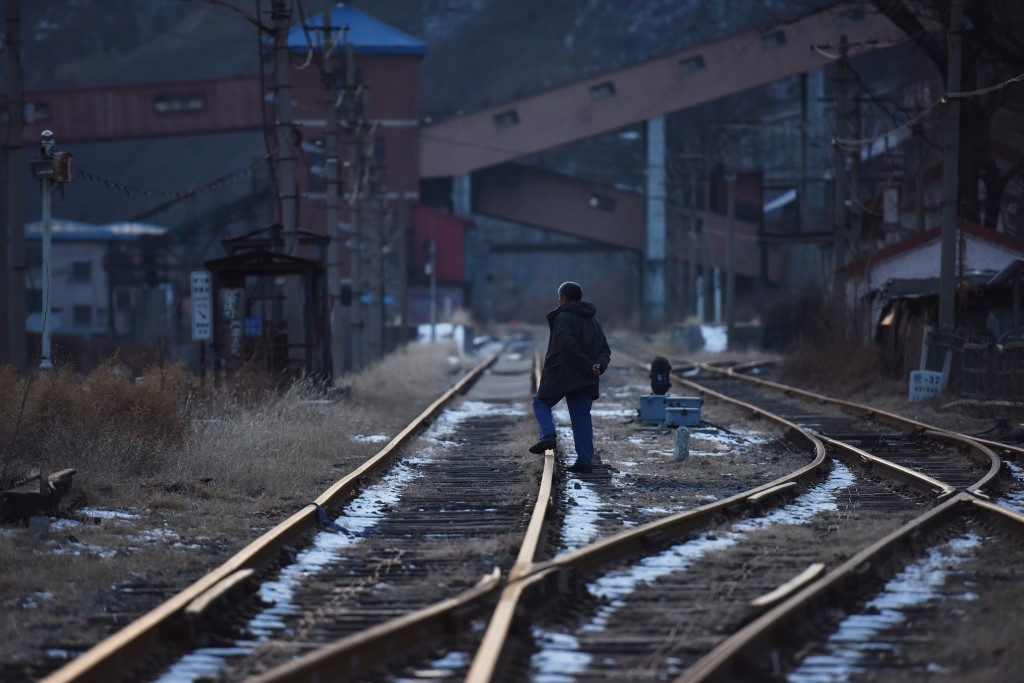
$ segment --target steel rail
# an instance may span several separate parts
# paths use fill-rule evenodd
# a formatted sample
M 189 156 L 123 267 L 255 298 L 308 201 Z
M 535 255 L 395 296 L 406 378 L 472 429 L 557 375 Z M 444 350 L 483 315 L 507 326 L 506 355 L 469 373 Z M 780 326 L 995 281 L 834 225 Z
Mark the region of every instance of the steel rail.
M 316 682 L 334 680 L 345 680 L 344 676 L 357 675 L 385 661 L 396 653 L 423 647 L 424 642 L 443 631 L 463 613 L 478 609 L 480 601 L 489 599 L 502 584 L 499 568 L 495 568 L 491 574 L 480 580 L 476 586 L 457 595 L 413 612 L 377 625 L 310 652 L 296 659 L 267 671 L 250 679 L 251 683 Z
M 882 469 L 888 478 L 907 484 L 919 492 L 930 495 L 935 495 L 942 498 L 956 493 L 956 487 L 933 478 L 927 475 L 890 461 L 863 450 L 850 444 L 821 435 L 819 436 L 836 450 L 858 459 L 863 463 Z
M 237 584 L 236 572 L 264 567 L 278 557 L 282 549 L 316 526 L 321 509 L 338 504 L 339 500 L 353 491 L 363 478 L 380 471 L 395 457 L 397 450 L 409 440 L 450 401 L 467 388 L 501 355 L 499 350 L 480 363 L 432 403 L 380 451 L 351 473 L 333 485 L 312 503 L 306 505 L 283 522 L 266 532 L 219 566 L 164 602 L 91 648 L 43 679 L 41 683 L 103 682 L 115 679 L 161 640 L 164 630 L 169 630 L 172 621 L 182 617 L 189 606 L 202 603 L 203 596 L 212 590 L 221 595 L 223 587 Z
M 491 680 L 503 655 L 508 634 L 525 582 L 503 583 L 498 575 L 487 580 L 486 590 L 482 584 L 473 590 L 424 608 L 414 613 L 396 618 L 313 651 L 289 663 L 273 668 L 254 679 L 254 683 L 291 683 L 333 680 L 346 674 L 352 675 L 376 663 L 372 656 L 388 655 L 422 646 L 424 639 L 443 630 L 451 631 L 452 624 L 458 623 L 457 615 L 491 598 L 498 588 L 504 584 L 468 674 L 466 681 Z M 554 452 L 550 450 L 544 454 L 545 461 L 537 498 L 520 550 L 506 580 L 510 582 L 531 573 L 553 504 Z M 539 356 L 535 355 L 533 381 L 539 385 Z
M 1024 448 L 1014 446 L 951 431 L 862 404 L 832 397 L 772 381 L 743 374 L 737 370 L 755 367 L 772 361 L 756 361 L 724 370 L 705 364 L 701 364 L 702 368 L 755 384 L 772 388 L 786 394 L 802 396 L 821 403 L 835 405 L 858 416 L 877 420 L 888 424 L 920 431 L 933 438 L 954 441 L 968 447 L 970 453 L 976 460 L 989 465 L 989 470 L 981 479 L 965 489 L 969 493 L 985 497 L 981 490 L 998 476 L 1001 468 L 1001 459 L 993 449 L 998 448 L 1024 457 Z
M 751 405 L 716 392 L 702 388 L 703 392 L 743 408 L 793 430 L 807 440 L 812 447 L 814 457 L 810 463 L 791 473 L 747 491 L 695 508 L 659 519 L 595 542 L 554 559 L 534 565 L 534 572 L 550 569 L 566 570 L 571 569 L 578 570 L 600 565 L 625 555 L 645 550 L 654 541 L 677 535 L 696 528 L 718 513 L 732 509 L 737 509 L 749 503 L 752 497 L 756 502 L 758 494 L 776 489 L 780 492 L 794 491 L 796 487 L 784 487 L 790 483 L 802 482 L 817 474 L 826 460 L 824 445 L 819 438 L 790 421 Z
M 761 494 L 788 492 L 795 487 L 796 482 L 817 474 L 825 459 L 824 445 L 819 439 L 797 425 L 749 405 L 721 395 L 722 400 L 737 404 L 795 430 L 806 438 L 813 448 L 814 456 L 811 463 L 790 474 L 735 496 L 643 525 L 588 545 L 575 551 L 546 562 L 517 562 L 502 593 L 486 632 L 465 680 L 469 683 L 489 683 L 494 680 L 503 655 L 508 645 L 508 637 L 517 616 L 519 604 L 528 593 L 559 592 L 564 588 L 566 572 L 599 565 L 648 548 L 651 543 L 696 528 L 724 510 L 739 507 Z M 545 453 L 548 463 L 553 461 L 553 451 Z
M 728 376 L 748 382 L 772 388 L 789 395 L 796 395 L 822 403 L 838 406 L 856 415 L 879 420 L 888 424 L 911 429 L 935 429 L 935 428 L 905 417 L 886 411 L 854 402 L 827 396 L 822 394 L 761 378 L 752 377 L 737 370 L 755 367 L 774 361 L 756 361 L 724 369 L 705 363 L 700 363 L 700 369 Z
M 727 682 L 750 679 L 750 670 L 759 668 L 758 664 L 751 664 L 758 654 L 769 653 L 773 644 L 780 642 L 803 620 L 846 591 L 846 587 L 861 580 L 866 571 L 878 572 L 902 550 L 917 542 L 919 537 L 945 522 L 960 509 L 981 502 L 971 494 L 961 492 L 867 547 L 839 566 L 756 619 L 722 642 L 675 679 L 674 683 L 696 683 Z M 763 663 L 766 670 L 771 668 L 771 661 Z
M 771 385 L 782 391 L 807 394 L 811 398 L 827 402 L 845 403 L 851 405 L 856 405 L 865 410 L 871 411 L 872 415 L 880 415 L 893 418 L 900 421 L 901 426 L 908 426 L 912 428 L 951 433 L 956 433 L 945 429 L 883 411 L 879 411 L 860 404 L 792 387 L 756 377 L 742 374 L 742 370 L 751 369 L 778 362 L 778 358 L 765 360 L 753 360 L 733 367 L 727 371 L 723 371 L 708 364 L 699 364 L 714 372 L 727 372 L 743 380 Z M 963 434 L 973 440 L 987 446 L 994 451 L 999 450 L 1013 454 L 1015 458 L 1024 460 L 1024 446 L 1015 445 L 972 434 Z
M 492 681 L 506 652 L 509 635 L 525 588 L 530 582 L 517 580 L 533 573 L 541 540 L 545 533 L 549 515 L 553 506 L 552 492 L 555 454 L 553 449 L 547 449 L 544 455 L 545 460 L 540 489 L 525 538 L 515 562 L 508 575 L 508 583 L 503 589 L 465 679 L 467 683 L 487 683 Z M 539 387 L 542 368 L 542 361 L 539 352 L 535 352 L 534 377 L 535 387 Z

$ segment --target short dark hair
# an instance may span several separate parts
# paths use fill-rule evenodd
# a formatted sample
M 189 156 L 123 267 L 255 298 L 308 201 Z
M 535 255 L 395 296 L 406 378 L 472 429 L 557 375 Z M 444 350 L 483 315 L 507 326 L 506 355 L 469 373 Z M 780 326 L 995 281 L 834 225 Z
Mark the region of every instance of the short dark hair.
M 563 283 L 559 286 L 558 293 L 570 301 L 581 301 L 583 293 L 580 285 L 574 282 L 569 281 Z

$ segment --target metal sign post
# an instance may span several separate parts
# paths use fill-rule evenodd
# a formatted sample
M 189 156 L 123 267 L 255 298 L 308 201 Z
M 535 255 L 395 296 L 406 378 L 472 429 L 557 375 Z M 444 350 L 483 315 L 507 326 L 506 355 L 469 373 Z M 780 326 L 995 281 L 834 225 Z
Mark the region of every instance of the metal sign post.
M 200 342 L 200 377 L 205 379 L 205 367 L 206 341 L 212 339 L 212 274 L 207 271 L 192 271 L 191 277 L 192 327 L 192 340 Z

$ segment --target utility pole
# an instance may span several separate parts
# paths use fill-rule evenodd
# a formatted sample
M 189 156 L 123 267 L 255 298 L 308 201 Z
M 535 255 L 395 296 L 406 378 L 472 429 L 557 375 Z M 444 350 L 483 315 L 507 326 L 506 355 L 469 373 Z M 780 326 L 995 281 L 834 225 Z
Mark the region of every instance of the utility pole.
M 380 359 L 383 355 L 382 338 L 383 334 L 384 266 L 382 219 L 382 213 L 379 203 L 380 194 L 379 190 L 380 182 L 375 156 L 375 127 L 370 125 L 363 137 L 363 150 L 362 161 L 365 178 L 362 205 L 366 223 L 363 233 L 367 243 L 367 248 L 363 255 L 367 258 L 365 272 L 368 277 L 368 290 L 370 294 L 370 305 L 368 309 L 366 335 L 368 359 L 372 362 Z M 367 106 L 365 89 L 362 102 L 363 107 Z
M 290 56 L 287 42 L 291 15 L 286 0 L 273 0 L 272 10 L 275 56 L 275 83 L 274 87 L 277 149 L 276 162 L 280 216 L 286 254 L 297 256 L 298 246 L 296 222 L 297 196 L 294 167 L 295 161 L 292 125 L 292 89 L 290 75 Z M 303 320 L 306 307 L 303 296 L 304 290 L 296 276 L 289 276 L 286 281 L 287 316 L 289 361 L 304 359 L 308 362 Z
M 6 47 L 5 52 L 9 121 L 7 133 L 4 209 L 0 214 L 0 307 L 0 321 L 4 328 L 0 333 L 0 362 L 6 362 L 16 368 L 27 367 L 26 344 L 25 276 L 26 272 L 23 197 L 23 142 L 24 106 L 20 30 L 20 0 L 5 0 Z
M 834 223 L 833 261 L 834 277 L 834 292 L 837 296 L 841 294 L 841 281 L 840 270 L 844 264 L 846 236 L 845 222 L 846 214 L 845 202 L 847 181 L 846 172 L 846 155 L 840 144 L 835 144 Z M 846 89 L 848 77 L 847 68 L 848 40 L 845 34 L 840 36 L 836 81 L 836 139 L 847 138 L 847 94 Z
M 700 258 L 700 240 L 698 228 L 699 223 L 697 209 L 698 186 L 699 182 L 697 161 L 692 161 L 689 165 L 689 216 L 690 222 L 689 239 L 687 259 L 689 264 L 686 289 L 689 295 L 682 313 L 687 316 L 697 311 L 697 288 L 696 284 L 698 265 Z
M 361 214 L 362 202 L 361 196 L 363 176 L 359 162 L 361 114 L 359 108 L 360 89 L 356 81 L 354 47 L 350 38 L 346 43 L 346 77 L 345 81 L 346 105 L 346 124 L 348 133 L 349 171 L 348 205 L 351 228 L 350 255 L 351 304 L 350 309 L 350 346 L 353 370 L 361 369 L 365 361 L 365 330 L 362 305 L 363 285 L 363 219 Z
M 727 185 L 727 215 L 725 293 L 724 303 L 727 334 L 727 344 L 729 348 L 735 348 L 735 260 L 735 185 L 739 163 L 739 140 L 732 134 L 722 131 L 719 135 L 719 156 Z
M 942 191 L 942 215 L 940 255 L 939 331 L 948 342 L 956 327 L 955 303 L 955 259 L 958 207 L 958 181 L 960 106 L 959 101 L 954 97 L 949 97 L 948 93 L 958 93 L 961 88 L 963 0 L 951 0 L 950 16 L 947 85 L 944 169 Z
M 666 171 L 665 166 L 666 144 L 664 116 L 649 118 L 646 124 L 646 220 L 644 300 L 645 306 L 644 322 L 654 330 L 665 323 L 666 215 Z
M 434 239 L 431 239 L 428 244 L 428 256 L 427 267 L 430 280 L 429 291 L 429 310 L 430 340 L 432 343 L 436 342 L 436 313 L 437 309 L 436 270 L 436 243 Z
M 851 156 L 851 173 L 849 179 L 849 185 L 851 204 L 851 219 L 852 234 L 850 238 L 851 258 L 856 259 L 861 253 L 863 236 L 863 214 L 859 184 L 862 167 L 861 160 L 861 155 L 859 151 L 854 151 Z M 861 103 L 858 97 L 851 109 L 853 135 L 854 139 L 860 139 L 862 135 Z
M 713 266 L 711 252 L 711 202 L 712 160 L 711 145 L 707 143 L 705 147 L 704 162 L 704 183 L 702 240 L 703 272 L 703 319 L 705 323 L 717 322 L 715 315 L 715 300 Z
M 324 140 L 326 189 L 326 212 L 327 234 L 329 239 L 326 268 L 326 275 L 328 280 L 330 367 L 325 369 L 335 380 L 342 372 L 344 361 L 344 337 L 341 292 L 340 248 L 341 242 L 338 217 L 339 195 L 339 163 L 333 51 L 337 42 L 333 41 L 332 14 L 332 0 L 324 0 L 323 32 L 321 46 L 323 57 L 323 74 L 326 97 L 325 135 Z M 339 29 L 347 32 L 347 26 Z

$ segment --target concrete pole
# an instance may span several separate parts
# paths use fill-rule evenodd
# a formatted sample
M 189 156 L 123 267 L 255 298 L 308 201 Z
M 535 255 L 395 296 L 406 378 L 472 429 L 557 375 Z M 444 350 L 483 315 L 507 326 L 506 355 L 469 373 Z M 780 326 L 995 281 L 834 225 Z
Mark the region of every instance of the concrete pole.
M 939 332 L 945 336 L 952 335 L 956 328 L 955 301 L 956 276 L 955 271 L 955 260 L 958 208 L 958 182 L 960 106 L 958 99 L 951 98 L 946 101 L 946 116 L 944 148 L 944 170 L 942 190 L 942 219 L 940 253 Z M 958 93 L 961 87 L 963 0 L 952 0 L 950 15 L 947 85 L 947 93 Z
M 274 37 L 275 75 L 274 91 L 277 147 L 275 158 L 281 226 L 285 243 L 285 252 L 292 256 L 297 255 L 298 247 L 296 219 L 297 199 L 294 167 L 295 154 L 292 136 L 292 90 L 290 75 L 291 66 L 287 42 L 291 15 L 286 0 L 273 0 L 272 15 Z M 304 302 L 304 292 L 296 276 L 289 276 L 286 281 L 288 344 L 288 357 L 291 365 L 306 358 L 304 326 L 304 313 L 308 302 Z
M 845 262 L 846 231 L 845 226 L 846 211 L 845 202 L 847 193 L 846 154 L 840 146 L 836 144 L 835 151 L 834 225 L 833 259 L 834 281 L 834 293 L 838 296 L 841 292 L 841 281 L 840 270 Z M 840 36 L 839 55 L 837 62 L 836 91 L 836 138 L 847 138 L 847 98 L 846 87 L 848 78 L 847 67 L 848 40 L 845 34 Z
M 926 145 L 920 124 L 914 125 L 915 154 L 916 166 L 914 182 L 915 202 L 915 226 L 918 231 L 926 230 L 925 191 L 925 159 L 927 152 Z
M 735 281 L 736 277 L 735 268 L 735 188 L 736 174 L 730 170 L 726 176 L 727 184 L 727 213 L 726 274 L 725 299 L 727 339 L 728 348 L 734 348 L 735 314 Z
M 647 188 L 646 213 L 645 298 L 646 322 L 655 329 L 664 323 L 665 313 L 666 191 L 665 175 L 666 161 L 665 124 L 664 117 L 655 117 L 647 120 Z
M 366 224 L 363 235 L 367 237 L 367 266 L 365 271 L 368 276 L 368 288 L 371 295 L 371 303 L 368 310 L 366 336 L 369 360 L 373 363 L 383 357 L 383 322 L 384 266 L 382 221 L 383 215 L 380 204 L 380 185 L 375 157 L 375 135 L 372 126 L 365 135 L 363 159 L 366 169 L 366 193 L 364 197 Z
M 358 104 L 359 90 L 356 80 L 354 47 L 350 39 L 346 45 L 346 77 L 345 81 L 346 103 L 346 121 L 348 130 L 349 168 L 349 182 L 348 197 L 350 224 L 352 228 L 350 244 L 350 268 L 351 290 L 350 323 L 350 346 L 353 372 L 362 368 L 365 361 L 363 311 L 362 305 L 363 283 L 362 253 L 364 248 L 363 239 L 363 223 L 361 214 L 362 200 L 361 174 L 359 161 L 361 140 Z
M 339 158 L 337 126 L 336 94 L 334 88 L 333 28 L 331 24 L 333 0 L 324 0 L 324 10 L 322 41 L 323 67 L 326 106 L 324 143 L 326 188 L 326 225 L 329 242 L 326 257 L 326 271 L 329 306 L 328 315 L 329 367 L 325 368 L 332 378 L 337 378 L 342 372 L 344 361 L 344 339 L 340 258 L 341 236 L 339 226 Z
M 851 198 L 852 232 L 850 243 L 852 251 L 851 258 L 856 258 L 860 255 L 863 229 L 863 212 L 861 208 L 859 182 L 862 168 L 860 151 L 855 151 L 851 156 L 851 172 L 849 180 L 849 186 Z M 853 135 L 854 139 L 860 139 L 862 135 L 862 123 L 860 107 L 860 102 L 856 101 L 851 111 Z
M 452 207 L 453 213 L 463 216 L 469 216 L 472 212 L 472 178 L 470 173 L 464 173 L 453 177 L 452 202 Z
M 808 158 L 809 144 L 809 94 L 808 75 L 804 73 L 799 76 L 800 90 L 800 173 L 798 184 L 799 192 L 798 198 L 799 202 L 798 229 L 794 232 L 801 233 L 808 231 L 810 222 L 807 218 L 809 199 L 808 182 L 809 162 Z
M 0 333 L 0 362 L 6 362 L 16 368 L 27 368 L 25 290 L 26 276 L 23 185 L 24 169 L 23 135 L 24 109 L 20 30 L 20 0 L 6 0 L 4 4 L 6 31 L 6 43 L 5 54 L 9 120 L 6 145 L 6 167 L 4 175 L 6 184 L 5 209 L 0 212 L 0 323 L 4 328 Z
M 717 322 L 715 315 L 714 269 L 712 264 L 711 249 L 711 197 L 712 167 L 709 144 L 708 151 L 705 155 L 704 212 L 702 232 L 703 268 L 703 319 L 705 323 Z
M 436 342 L 437 306 L 436 243 L 432 238 L 428 245 L 428 262 L 430 282 L 429 289 L 429 311 L 430 339 L 431 343 Z
M 689 267 L 687 274 L 687 285 L 688 299 L 683 310 L 684 314 L 688 316 L 696 313 L 698 309 L 697 294 L 697 279 L 698 263 L 700 259 L 700 241 L 698 229 L 699 221 L 697 211 L 698 183 L 698 167 L 691 161 L 689 177 L 689 206 L 690 222 L 689 239 L 687 245 L 689 252 L 686 256 Z

